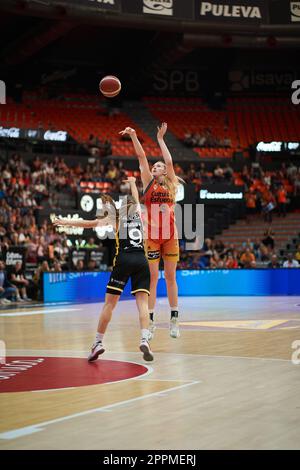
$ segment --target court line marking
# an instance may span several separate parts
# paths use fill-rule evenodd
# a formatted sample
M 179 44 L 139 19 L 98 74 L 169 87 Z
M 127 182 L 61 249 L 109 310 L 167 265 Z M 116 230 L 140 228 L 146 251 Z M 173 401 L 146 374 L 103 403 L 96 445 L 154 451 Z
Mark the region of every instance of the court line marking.
M 101 407 L 69 415 L 59 418 L 39 423 L 33 425 L 15 429 L 10 431 L 5 432 L 0 434 L 0 439 L 9 440 L 28 435 L 38 432 L 43 431 L 45 427 L 52 424 L 56 424 L 62 422 L 79 417 L 85 416 L 91 414 L 98 412 L 109 411 L 118 407 L 134 403 L 148 398 L 152 398 L 157 396 L 161 397 L 161 394 L 165 394 L 195 385 L 202 383 L 199 381 L 194 381 L 192 382 L 163 390 L 160 392 L 155 392 L 138 397 L 137 397 Z
M 257 360 L 272 361 L 287 362 L 291 362 L 291 359 L 271 358 L 244 356 L 218 355 L 209 355 L 190 353 L 159 352 L 155 353 L 154 351 L 155 356 L 165 355 L 180 356 L 190 356 L 210 358 L 219 358 L 242 359 Z M 15 350 L 11 349 L 6 352 L 7 356 L 12 355 L 22 355 L 26 356 L 38 355 L 56 354 L 57 355 L 48 357 L 78 357 L 76 356 L 64 356 L 64 354 L 74 353 L 75 354 L 82 354 L 86 355 L 90 351 L 67 350 L 61 350 L 57 351 L 49 350 Z M 139 354 L 138 352 L 128 351 L 129 352 L 115 351 L 108 351 L 106 355 L 115 354 L 126 355 Z M 62 354 L 62 356 L 57 356 L 58 354 Z M 136 362 L 136 364 L 142 364 L 137 362 Z
M 38 310 L 33 311 L 27 312 L 29 311 L 17 311 L 13 313 L 1 313 L 0 311 L 0 318 L 3 317 L 26 316 L 31 315 L 45 314 L 63 312 L 67 313 L 70 312 L 74 311 L 78 311 L 82 310 L 77 308 L 73 309 L 58 309 L 52 308 L 54 309 Z
M 150 374 L 153 370 L 151 370 L 140 376 L 132 377 L 128 379 L 121 380 L 113 382 L 108 382 L 96 384 L 88 385 L 86 386 L 94 386 L 105 385 L 123 382 L 131 380 L 143 381 L 164 382 L 177 382 L 188 383 L 192 381 L 190 380 L 174 379 L 151 379 L 143 378 L 146 376 Z M 31 393 L 48 392 L 56 391 L 69 390 L 83 387 L 81 386 L 77 387 L 69 387 L 53 389 L 36 390 L 32 390 Z M 199 381 L 199 383 L 202 382 L 203 381 Z M 132 361 L 128 361 L 126 362 L 130 362 Z
M 34 393 L 38 393 L 49 392 L 56 391 L 71 390 L 76 388 L 78 387 L 67 387 L 63 388 L 50 389 L 36 390 L 32 390 L 29 392 Z

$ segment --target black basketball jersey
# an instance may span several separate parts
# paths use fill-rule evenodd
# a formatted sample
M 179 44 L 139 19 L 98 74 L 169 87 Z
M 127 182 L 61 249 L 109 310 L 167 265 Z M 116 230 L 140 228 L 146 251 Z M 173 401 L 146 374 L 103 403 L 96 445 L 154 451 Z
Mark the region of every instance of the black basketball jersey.
M 116 234 L 116 256 L 118 253 L 137 252 L 144 252 L 144 243 L 143 224 L 141 218 L 141 214 L 136 210 L 131 213 L 127 213 L 123 215 L 121 210 L 119 216 L 119 225 L 118 230 Z

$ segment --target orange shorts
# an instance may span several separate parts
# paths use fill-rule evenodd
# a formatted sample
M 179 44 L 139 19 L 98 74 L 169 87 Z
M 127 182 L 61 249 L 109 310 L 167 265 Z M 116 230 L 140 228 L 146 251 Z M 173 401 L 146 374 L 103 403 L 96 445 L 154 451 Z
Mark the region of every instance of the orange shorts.
M 150 240 L 152 239 L 145 240 L 145 249 L 147 256 L 149 262 L 159 262 L 161 257 L 165 260 L 169 261 L 173 261 L 177 263 L 179 260 L 179 244 L 178 239 L 174 238 L 167 240 Z

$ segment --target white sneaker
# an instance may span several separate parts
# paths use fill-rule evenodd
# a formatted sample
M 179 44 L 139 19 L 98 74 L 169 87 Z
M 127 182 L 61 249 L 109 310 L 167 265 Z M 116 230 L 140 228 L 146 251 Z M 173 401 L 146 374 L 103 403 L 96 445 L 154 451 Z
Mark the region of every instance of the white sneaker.
M 94 343 L 92 347 L 91 352 L 88 357 L 88 361 L 91 362 L 92 362 L 98 359 L 98 356 L 104 353 L 105 351 L 104 347 L 103 346 L 102 341 L 101 341 L 97 343 Z
M 153 361 L 154 357 L 153 358 L 153 354 L 150 348 L 150 346 L 147 340 L 143 339 L 142 340 L 140 344 L 140 349 L 143 354 L 143 359 L 148 362 Z
M 180 336 L 179 325 L 178 318 L 174 317 L 170 319 L 170 336 L 173 338 L 178 338 Z
M 32 299 L 27 297 L 26 295 L 24 298 L 23 296 L 23 300 L 26 301 L 32 301 Z
M 24 299 L 20 297 L 21 298 L 17 298 L 16 302 L 24 302 L 25 300 Z
M 154 332 L 156 328 L 155 324 L 153 320 L 150 320 L 149 323 L 149 329 L 150 335 L 148 339 L 150 342 L 154 337 Z
M 6 305 L 11 304 L 11 301 L 8 299 L 4 298 L 2 299 L 1 300 L 1 304 Z

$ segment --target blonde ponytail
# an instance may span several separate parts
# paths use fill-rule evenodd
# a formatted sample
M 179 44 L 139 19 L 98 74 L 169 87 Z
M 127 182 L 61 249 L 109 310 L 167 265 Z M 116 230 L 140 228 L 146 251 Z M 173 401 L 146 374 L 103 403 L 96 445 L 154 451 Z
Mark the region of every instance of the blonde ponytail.
M 178 177 L 176 177 L 176 182 L 173 182 L 168 176 L 164 175 L 163 184 L 168 190 L 170 192 L 174 205 L 176 201 L 176 194 L 177 188 L 180 183 L 185 184 L 185 182 L 182 178 Z

